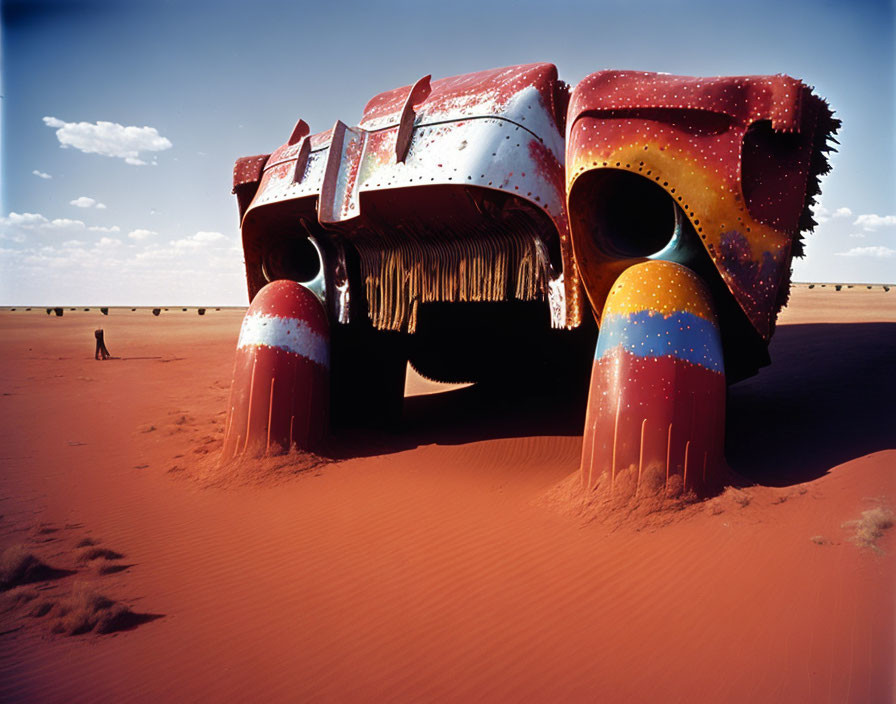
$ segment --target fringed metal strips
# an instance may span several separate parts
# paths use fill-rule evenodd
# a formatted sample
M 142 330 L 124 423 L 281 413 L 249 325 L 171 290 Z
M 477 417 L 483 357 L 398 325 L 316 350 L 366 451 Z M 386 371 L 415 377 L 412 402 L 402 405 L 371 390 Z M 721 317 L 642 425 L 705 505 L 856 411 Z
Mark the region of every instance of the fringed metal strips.
M 329 132 L 304 136 L 300 142 L 283 144 L 267 160 L 256 191 L 242 224 L 250 298 L 261 283 L 254 271 L 260 266 L 255 251 L 261 250 L 270 224 L 265 215 L 254 211 L 288 201 L 307 200 L 324 228 L 351 223 L 357 233 L 367 227 L 361 207 L 364 193 L 404 189 L 410 196 L 420 186 L 474 187 L 509 194 L 548 216 L 556 229 L 562 271 L 555 272 L 554 287 L 563 289 L 551 297 L 550 324 L 556 328 L 575 328 L 582 322 L 581 287 L 571 250 L 565 206 L 564 173 L 564 127 L 569 87 L 559 79 L 553 64 L 533 64 L 492 70 L 432 81 L 430 93 L 417 94 L 411 102 L 415 116 L 412 126 L 404 124 L 410 141 L 402 150 L 402 160 L 395 157 L 402 108 L 413 91 L 410 85 L 372 98 L 358 128 L 339 123 Z M 300 149 L 307 141 L 304 166 Z M 442 219 L 443 213 L 427 213 L 433 219 Z
M 378 330 L 416 332 L 418 307 L 421 303 L 442 302 L 498 302 L 511 300 L 530 301 L 546 297 L 549 278 L 547 262 L 534 230 L 525 217 L 519 217 L 506 224 L 493 223 L 489 229 L 462 237 L 447 222 L 438 232 L 420 225 L 394 232 L 371 232 L 353 236 L 352 242 L 359 254 L 370 320 Z

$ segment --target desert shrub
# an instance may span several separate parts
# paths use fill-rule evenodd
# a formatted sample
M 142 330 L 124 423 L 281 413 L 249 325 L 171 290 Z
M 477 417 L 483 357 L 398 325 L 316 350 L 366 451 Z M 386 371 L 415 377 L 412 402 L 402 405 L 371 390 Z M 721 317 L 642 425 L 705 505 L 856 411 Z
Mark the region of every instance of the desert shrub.
M 38 580 L 42 572 L 48 567 L 22 545 L 13 545 L 5 550 L 0 557 L 0 590 L 6 590 Z
M 94 546 L 90 546 L 82 550 L 78 557 L 79 562 L 89 562 L 97 559 L 116 560 L 121 559 L 123 555 L 109 549 Z
M 879 552 L 877 541 L 883 536 L 884 532 L 892 527 L 894 523 L 894 513 L 881 505 L 863 512 L 860 518 L 843 523 L 841 527 L 854 529 L 854 534 L 850 539 L 862 548 L 869 548 Z

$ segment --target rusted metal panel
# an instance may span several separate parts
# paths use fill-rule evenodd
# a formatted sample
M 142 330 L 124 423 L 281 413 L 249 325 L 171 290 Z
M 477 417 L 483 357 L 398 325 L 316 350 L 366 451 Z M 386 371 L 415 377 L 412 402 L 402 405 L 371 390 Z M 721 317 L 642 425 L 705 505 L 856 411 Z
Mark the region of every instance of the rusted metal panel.
M 556 68 L 550 64 L 537 64 L 487 71 L 430 82 L 426 80 L 376 96 L 368 103 L 359 126 L 353 129 L 340 122 L 328 132 L 304 137 L 296 144 L 286 144 L 275 151 L 269 159 L 250 210 L 278 202 L 318 197 L 318 221 L 327 227 L 357 218 L 361 213 L 362 193 L 428 186 L 472 186 L 509 193 L 546 213 L 556 227 L 563 267 L 550 282 L 552 321 L 558 327 L 575 327 L 581 320 L 580 286 L 569 240 L 565 198 L 563 120 L 567 97 L 566 86 L 557 79 Z M 420 214 L 438 219 L 439 213 Z M 405 120 L 402 140 L 402 114 Z
M 523 123 L 541 120 L 542 116 L 517 111 L 513 106 L 519 104 L 521 93 L 532 91 L 538 93 L 538 101 L 549 113 L 551 121 L 562 128 L 565 108 L 555 66 L 547 62 L 493 69 L 432 81 L 432 91 L 417 111 L 417 119 L 423 122 L 434 120 L 459 120 L 490 115 L 516 115 Z M 369 131 L 398 125 L 410 85 L 377 95 L 367 103 L 360 126 Z
M 259 182 L 262 177 L 263 169 L 270 155 L 266 154 L 255 156 L 238 158 L 234 166 L 232 192 L 237 196 L 240 219 L 244 215 L 256 193 Z
M 397 162 L 404 162 L 412 138 L 416 116 L 415 108 L 431 94 L 431 75 L 426 75 L 417 81 L 409 92 L 402 109 L 395 141 L 395 154 Z
M 264 167 L 270 155 L 263 155 L 238 158 L 234 166 L 233 177 L 233 193 L 236 193 L 237 187 L 252 183 L 257 183 L 260 181 Z
M 552 64 L 531 64 L 430 81 L 429 77 L 370 99 L 357 128 L 339 122 L 332 130 L 312 135 L 302 128 L 268 158 L 250 211 L 277 203 L 305 200 L 316 204 L 318 221 L 327 228 L 340 227 L 361 217 L 365 193 L 400 191 L 413 201 L 415 188 L 427 186 L 468 186 L 511 194 L 547 214 L 556 229 L 562 264 L 549 283 L 552 323 L 573 328 L 582 320 L 581 279 L 583 268 L 592 307 L 599 316 L 610 283 L 633 261 L 615 261 L 596 250 L 575 206 L 577 183 L 583 174 L 602 169 L 624 170 L 644 177 L 666 190 L 690 221 L 728 288 L 758 333 L 767 340 L 787 291 L 790 258 L 802 250 L 798 232 L 813 227 L 809 205 L 818 191 L 817 178 L 826 168 L 825 141 L 837 125 L 826 105 L 799 81 L 785 76 L 717 78 L 696 78 L 637 72 L 605 71 L 590 75 L 577 86 L 569 110 L 568 138 L 564 141 L 568 92 Z M 788 135 L 789 146 L 782 152 L 768 135 Z M 440 213 L 421 213 L 422 217 L 440 218 Z M 575 232 L 575 259 L 569 224 Z
M 587 76 L 572 92 L 567 147 L 567 191 L 576 256 L 592 306 L 599 315 L 613 279 L 632 261 L 615 261 L 594 247 L 588 231 L 573 211 L 578 199 L 589 195 L 575 192 L 581 175 L 601 169 L 624 170 L 641 175 L 666 190 L 687 215 L 733 296 L 764 340 L 770 337 L 777 312 L 786 297 L 792 253 L 800 247 L 798 230 L 813 226 L 808 209 L 817 191 L 817 176 L 828 169 L 824 154 L 827 138 L 838 127 L 825 103 L 800 82 L 786 76 L 702 78 L 624 71 L 604 71 Z M 762 124 L 770 126 L 769 134 L 790 135 L 784 147 L 773 139 L 754 138 Z
M 362 166 L 367 135 L 362 129 L 350 128 L 338 120 L 333 129 L 318 200 L 318 220 L 323 225 L 330 225 L 350 220 L 360 215 L 359 191 L 359 171 Z
M 294 145 L 285 145 L 272 152 L 265 168 L 255 197 L 247 212 L 264 205 L 299 198 L 316 196 L 320 191 L 329 149 L 329 133 L 325 145 L 315 147 L 315 139 L 311 136 Z M 296 164 L 303 147 L 307 141 L 310 145 L 302 175 L 296 174 Z

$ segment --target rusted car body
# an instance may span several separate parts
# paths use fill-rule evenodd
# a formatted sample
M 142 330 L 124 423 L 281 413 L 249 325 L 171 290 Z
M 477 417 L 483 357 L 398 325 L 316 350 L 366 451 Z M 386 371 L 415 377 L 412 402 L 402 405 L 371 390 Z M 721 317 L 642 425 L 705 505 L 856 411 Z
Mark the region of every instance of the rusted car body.
M 443 381 L 480 381 L 505 374 L 562 372 L 594 362 L 582 467 L 595 476 L 595 456 L 608 457 L 596 474 L 629 466 L 630 444 L 639 446 L 639 475 L 665 442 L 665 477 L 687 472 L 698 445 L 703 466 L 723 463 L 718 427 L 678 419 L 680 415 L 724 414 L 724 385 L 749 375 L 768 362 L 767 344 L 789 289 L 791 258 L 802 253 L 800 232 L 812 229 L 811 208 L 837 123 L 826 103 L 799 81 L 785 76 L 698 78 L 628 71 L 603 71 L 590 75 L 570 91 L 552 64 L 531 64 L 433 80 L 427 77 L 369 100 L 356 127 L 337 120 L 331 129 L 314 135 L 300 119 L 285 143 L 270 154 L 237 160 L 233 188 L 238 199 L 250 302 L 272 281 L 293 281 L 295 297 L 314 296 L 325 313 L 327 328 L 316 331 L 327 341 L 330 397 L 314 407 L 332 407 L 334 417 L 377 418 L 399 405 L 407 360 L 426 376 Z M 276 406 L 273 380 L 268 401 L 247 401 L 258 384 L 258 350 L 290 347 L 241 337 L 225 454 L 236 456 L 264 435 L 267 451 Z M 710 373 L 708 380 L 690 379 L 678 403 L 640 366 L 666 357 L 688 368 L 662 372 L 687 377 L 695 364 Z M 680 325 L 650 334 L 668 336 L 668 348 L 643 347 L 637 316 L 652 325 Z M 619 424 L 639 426 L 640 442 L 620 440 Z M 264 385 L 296 364 L 285 357 L 281 371 L 261 371 Z M 273 444 L 308 446 L 293 430 Z M 705 339 L 691 340 L 691 326 L 681 316 L 693 316 Z M 643 394 L 631 419 L 624 413 L 625 400 Z M 672 446 L 684 443 L 684 463 L 672 461 Z M 659 282 L 666 287 L 643 301 L 640 293 Z M 706 351 L 700 360 L 691 355 L 693 344 Z M 622 371 L 639 379 L 619 385 Z M 602 338 L 594 354 L 595 321 Z M 597 437 L 610 425 L 612 438 Z

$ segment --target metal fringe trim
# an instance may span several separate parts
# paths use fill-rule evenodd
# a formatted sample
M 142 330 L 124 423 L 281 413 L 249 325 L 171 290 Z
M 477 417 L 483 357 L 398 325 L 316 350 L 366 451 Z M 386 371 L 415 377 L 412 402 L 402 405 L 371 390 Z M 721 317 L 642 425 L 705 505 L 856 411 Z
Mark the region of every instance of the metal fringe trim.
M 458 235 L 459 230 L 447 223 L 438 229 L 417 224 L 403 227 L 394 232 L 364 232 L 351 236 L 351 242 L 358 252 L 371 323 L 379 330 L 416 332 L 418 304 L 433 302 L 497 302 L 511 300 L 528 301 L 545 297 L 550 265 L 545 258 L 546 247 L 539 246 L 538 233 L 527 218 L 520 216 L 503 223 L 490 223 L 487 228 L 470 233 L 468 224 L 466 236 Z

